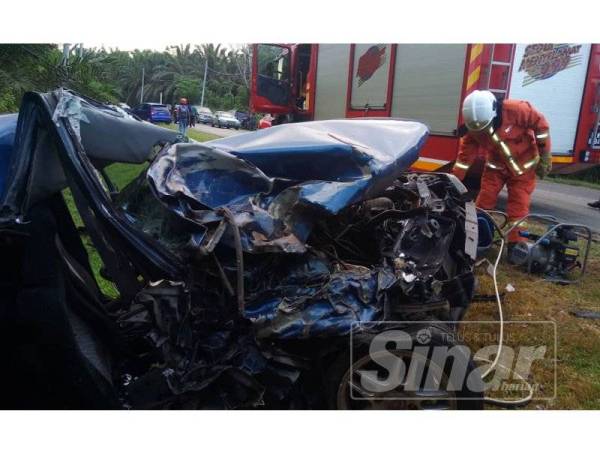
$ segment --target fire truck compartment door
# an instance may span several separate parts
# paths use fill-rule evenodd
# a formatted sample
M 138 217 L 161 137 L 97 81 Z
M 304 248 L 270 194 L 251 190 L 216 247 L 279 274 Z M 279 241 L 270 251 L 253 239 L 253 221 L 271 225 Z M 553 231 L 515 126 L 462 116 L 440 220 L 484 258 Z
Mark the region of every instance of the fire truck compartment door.
M 354 48 L 354 56 L 352 72 L 351 105 L 351 109 L 385 109 L 388 95 L 389 77 L 389 68 L 392 48 L 391 44 L 356 44 Z
M 394 81 L 394 90 L 392 102 L 392 117 L 410 118 L 425 123 L 434 135 L 453 135 L 457 127 L 461 105 L 461 89 L 463 81 L 467 48 L 466 44 L 402 44 L 397 47 Z
M 291 90 L 290 75 L 290 70 L 291 52 L 289 47 L 269 44 L 259 44 L 257 47 L 257 67 L 256 90 L 257 96 L 254 100 L 255 107 L 259 110 L 262 108 L 268 108 L 273 106 L 286 107 L 290 107 Z

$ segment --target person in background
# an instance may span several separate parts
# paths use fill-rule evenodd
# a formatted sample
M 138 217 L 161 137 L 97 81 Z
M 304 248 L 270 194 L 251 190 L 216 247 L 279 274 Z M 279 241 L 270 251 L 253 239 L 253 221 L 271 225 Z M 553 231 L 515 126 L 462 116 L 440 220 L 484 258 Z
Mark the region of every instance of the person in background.
M 481 152 L 486 156 L 486 163 L 481 180 L 481 189 L 476 201 L 477 207 L 488 210 L 495 208 L 499 193 L 506 184 L 508 193 L 507 212 L 510 226 L 529 214 L 531 195 L 536 185 L 536 174 L 542 179 L 550 172 L 552 167 L 549 125 L 545 117 L 528 102 L 514 99 L 498 100 L 492 92 L 475 90 L 465 98 L 462 109 L 465 126 L 462 135 L 458 156 L 452 172 L 460 179 L 464 179 L 468 169 Z M 518 231 L 527 225 L 522 222 L 519 227 L 515 227 L 508 237 L 509 245 L 523 239 Z
M 176 108 L 177 122 L 180 135 L 187 136 L 187 131 L 188 127 L 192 124 L 193 118 L 193 114 L 190 106 L 189 106 L 186 98 L 181 98 L 179 103 Z

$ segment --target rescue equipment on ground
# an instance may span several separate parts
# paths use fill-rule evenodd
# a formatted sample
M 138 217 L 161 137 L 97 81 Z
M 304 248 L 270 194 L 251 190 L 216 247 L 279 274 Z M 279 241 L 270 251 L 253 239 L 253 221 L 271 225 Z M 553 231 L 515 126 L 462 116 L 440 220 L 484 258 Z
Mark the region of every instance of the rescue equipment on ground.
M 487 211 L 478 208 L 478 221 L 479 237 L 478 256 L 479 260 L 492 246 L 495 231 L 506 241 L 511 233 L 517 230 L 522 240 L 518 242 L 510 242 L 506 256 L 508 262 L 523 269 L 528 273 L 542 275 L 546 280 L 562 284 L 568 284 L 576 282 L 584 276 L 586 270 L 592 238 L 592 233 L 589 227 L 580 224 L 568 223 L 562 223 L 552 216 L 536 214 L 530 214 L 515 222 L 509 222 L 506 214 L 499 211 Z M 532 219 L 543 222 L 545 230 L 539 233 L 524 229 L 526 221 Z
M 525 230 L 519 231 L 520 235 L 527 239 L 516 243 L 508 250 L 508 263 L 524 268 L 528 273 L 542 275 L 546 280 L 562 284 L 568 284 L 578 281 L 585 273 L 592 237 L 592 233 L 589 227 L 580 224 L 562 223 L 550 216 L 532 214 L 515 223 L 512 228 L 518 227 L 521 222 L 534 217 L 548 223 L 546 230 L 540 234 Z M 580 248 L 581 241 L 585 245 L 582 252 Z

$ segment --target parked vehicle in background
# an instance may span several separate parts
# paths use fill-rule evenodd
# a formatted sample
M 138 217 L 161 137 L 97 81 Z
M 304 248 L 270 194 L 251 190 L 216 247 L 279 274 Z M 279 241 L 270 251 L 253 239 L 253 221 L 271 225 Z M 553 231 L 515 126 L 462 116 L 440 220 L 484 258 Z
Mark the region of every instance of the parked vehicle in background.
M 158 103 L 142 103 L 142 104 L 134 108 L 132 112 L 141 119 L 153 123 L 165 123 L 170 124 L 172 121 L 171 113 L 170 112 L 166 105 Z
M 210 108 L 201 106 L 195 106 L 195 108 L 197 112 L 196 119 L 197 123 L 210 124 L 212 124 L 214 116 L 214 115 Z
M 241 125 L 240 122 L 232 113 L 223 111 L 217 111 L 214 116 L 212 123 L 212 127 L 227 128 L 234 128 L 238 131 Z
M 235 110 L 234 115 L 239 122 L 240 122 L 241 128 L 247 129 L 250 116 L 247 112 L 243 111 L 236 111 Z

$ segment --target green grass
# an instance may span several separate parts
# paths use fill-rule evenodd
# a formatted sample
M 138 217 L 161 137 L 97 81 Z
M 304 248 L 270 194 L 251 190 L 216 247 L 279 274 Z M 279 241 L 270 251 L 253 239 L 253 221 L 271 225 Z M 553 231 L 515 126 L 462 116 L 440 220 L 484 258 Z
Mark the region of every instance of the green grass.
M 112 181 L 119 190 L 123 189 L 128 184 L 140 174 L 143 170 L 147 168 L 148 164 L 149 163 L 137 164 L 116 163 L 106 168 L 106 172 L 111 181 Z
M 100 271 L 102 267 L 102 261 L 89 236 L 83 231 L 81 234 L 83 244 L 86 249 L 91 267 L 94 275 L 103 294 L 111 298 L 118 298 L 118 292 L 115 285 L 101 276 Z M 113 183 L 120 190 L 122 189 L 139 175 L 148 165 L 148 163 L 138 164 L 115 163 L 106 168 L 106 172 Z M 71 192 L 68 188 L 63 191 L 63 197 L 70 211 L 76 226 L 81 227 L 85 226 L 78 212 Z M 189 136 L 199 142 L 211 140 L 220 137 L 208 133 L 204 133 L 193 130 L 189 130 Z M 168 127 L 176 130 L 176 126 L 172 125 Z
M 545 179 L 548 181 L 563 184 L 584 187 L 600 190 L 600 183 L 592 181 L 588 181 L 583 179 L 569 178 L 565 176 L 556 175 L 554 176 L 550 176 Z
M 600 320 L 581 319 L 570 314 L 573 309 L 585 309 L 600 311 L 600 279 L 597 275 L 600 271 L 600 243 L 596 240 L 592 245 L 587 273 L 579 283 L 568 285 L 560 285 L 541 280 L 540 276 L 527 274 L 522 270 L 503 262 L 498 269 L 498 278 L 501 289 L 509 282 L 516 288 L 515 292 L 507 293 L 503 305 L 504 319 L 510 321 L 554 321 L 557 326 L 558 341 L 557 354 L 557 398 L 551 401 L 534 401 L 528 405 L 528 409 L 600 409 Z M 464 320 L 498 320 L 497 307 L 491 303 L 474 303 L 468 312 Z M 537 339 L 535 327 L 525 328 L 517 330 L 511 329 L 510 335 L 512 340 L 526 346 Z M 554 383 L 554 365 L 546 367 L 542 366 L 534 368 L 532 380 L 548 386 Z M 478 276 L 479 284 L 478 293 L 493 294 L 493 286 L 488 276 Z M 535 227 L 535 223 L 530 223 L 530 227 Z
M 192 128 L 188 128 L 187 134 L 189 138 L 193 139 L 200 142 L 208 141 L 214 139 L 221 137 L 210 133 L 201 132 L 196 130 Z M 161 126 L 172 129 L 177 131 L 179 127 L 175 124 L 171 124 L 169 125 L 161 125 Z
M 81 231 L 80 234 L 84 247 L 87 252 L 90 265 L 94 276 L 102 293 L 109 298 L 118 298 L 118 292 L 115 286 L 111 281 L 107 280 L 101 276 L 100 271 L 102 265 L 102 261 L 89 236 L 85 231 Z M 64 200 L 68 207 L 74 222 L 76 226 L 81 230 L 84 225 L 80 215 L 75 205 L 72 193 L 68 188 L 62 192 Z
M 587 187 L 595 189 L 600 189 L 600 166 L 596 166 L 577 173 L 565 175 L 552 175 L 546 178 L 554 182 L 578 186 Z

